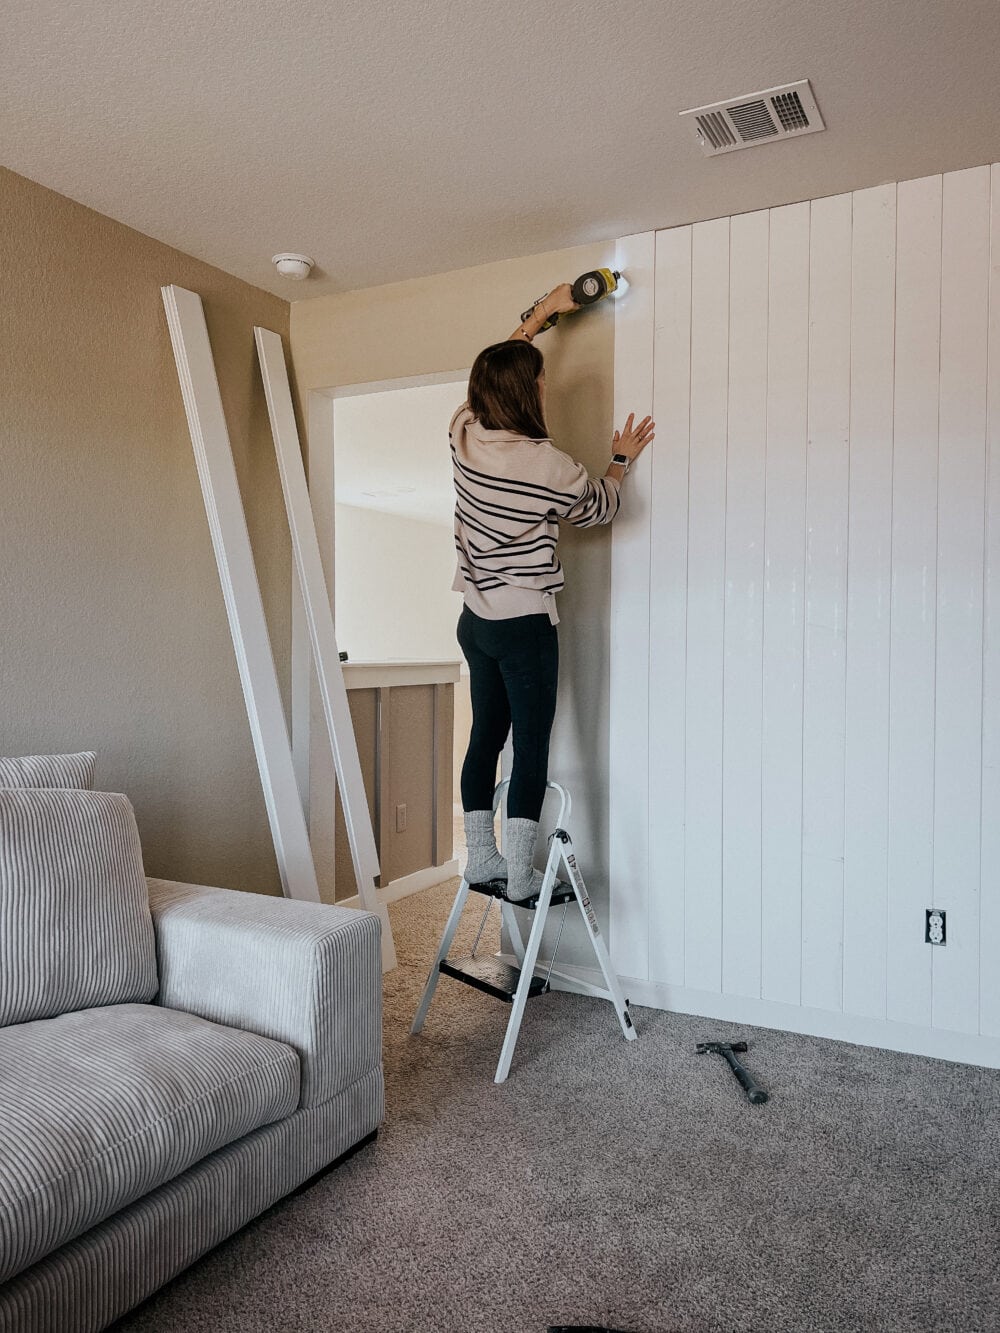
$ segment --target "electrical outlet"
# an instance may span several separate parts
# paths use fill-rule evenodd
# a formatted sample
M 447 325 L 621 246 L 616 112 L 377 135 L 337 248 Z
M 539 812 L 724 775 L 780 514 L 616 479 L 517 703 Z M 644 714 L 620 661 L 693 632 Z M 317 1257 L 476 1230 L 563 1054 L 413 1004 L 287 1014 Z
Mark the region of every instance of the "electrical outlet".
M 925 936 L 925 942 L 934 945 L 946 945 L 946 911 L 937 909 L 926 909 Z
M 398 804 L 395 808 L 395 818 L 396 832 L 399 833 L 405 831 L 407 826 L 407 806 L 404 804 Z

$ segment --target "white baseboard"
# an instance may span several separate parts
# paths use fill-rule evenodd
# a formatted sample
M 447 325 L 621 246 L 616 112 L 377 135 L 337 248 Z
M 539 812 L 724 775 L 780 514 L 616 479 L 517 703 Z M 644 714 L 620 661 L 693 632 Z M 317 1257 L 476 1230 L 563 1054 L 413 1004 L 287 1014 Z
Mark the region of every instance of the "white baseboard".
M 376 899 L 379 904 L 388 904 L 409 895 L 459 876 L 460 872 L 458 859 L 454 859 L 439 866 L 429 867 L 392 881 L 387 886 L 376 889 Z M 357 908 L 360 904 L 359 896 L 355 895 L 350 898 L 337 902 L 338 906 Z
M 633 1004 L 736 1023 L 835 1039 L 845 1042 L 991 1068 L 1000 1068 L 1000 1038 L 924 1027 L 860 1015 L 833 1012 L 756 998 L 726 995 L 621 976 L 620 980 L 626 997 Z M 598 969 L 568 966 L 560 970 L 592 985 L 604 985 Z M 552 988 L 571 992 L 576 990 L 571 980 L 558 980 L 553 976 Z M 548 967 L 548 961 L 539 960 L 538 969 Z M 506 961 L 515 962 L 514 957 L 504 954 Z

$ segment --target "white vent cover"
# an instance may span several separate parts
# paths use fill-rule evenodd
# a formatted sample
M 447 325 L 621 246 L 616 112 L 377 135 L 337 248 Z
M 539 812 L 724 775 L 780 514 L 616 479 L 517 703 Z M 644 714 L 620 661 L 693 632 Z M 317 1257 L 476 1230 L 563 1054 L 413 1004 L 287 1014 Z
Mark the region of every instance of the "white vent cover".
M 718 155 L 780 139 L 796 137 L 826 129 L 807 79 L 787 85 L 681 112 L 680 117 L 689 122 L 704 155 Z

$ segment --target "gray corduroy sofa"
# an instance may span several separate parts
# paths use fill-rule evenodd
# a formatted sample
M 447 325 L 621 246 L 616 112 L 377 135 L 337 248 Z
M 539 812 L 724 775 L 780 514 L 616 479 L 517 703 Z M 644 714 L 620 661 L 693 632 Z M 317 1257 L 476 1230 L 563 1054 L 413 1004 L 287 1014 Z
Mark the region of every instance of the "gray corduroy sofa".
M 90 1333 L 104 1328 L 253 1217 L 373 1134 L 383 1117 L 379 921 L 365 912 L 144 878 L 135 819 L 125 796 L 90 791 L 93 755 L 0 762 L 0 1329 L 5 1333 Z

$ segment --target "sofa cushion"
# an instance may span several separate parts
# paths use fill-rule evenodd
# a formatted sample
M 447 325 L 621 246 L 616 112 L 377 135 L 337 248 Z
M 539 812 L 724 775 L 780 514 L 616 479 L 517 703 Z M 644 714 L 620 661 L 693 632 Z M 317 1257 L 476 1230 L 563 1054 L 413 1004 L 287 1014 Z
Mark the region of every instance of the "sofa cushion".
M 85 1011 L 0 1029 L 0 1283 L 221 1147 L 293 1113 L 299 1100 L 299 1061 L 294 1051 L 282 1043 L 157 1006 L 123 1005 Z
M 96 755 L 93 751 L 63 755 L 28 756 L 15 758 L 0 758 L 0 787 L 29 788 L 71 788 L 89 790 L 93 788 Z
M 148 1001 L 157 991 L 155 944 L 138 834 L 130 802 L 122 795 L 63 789 L 0 789 L 0 1026 L 107 1004 Z

